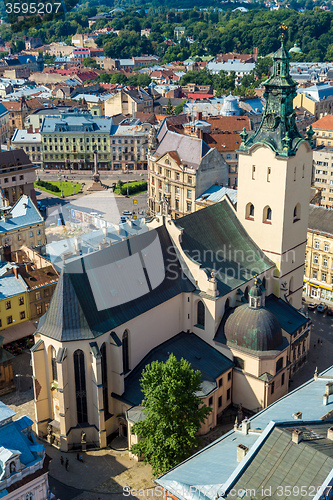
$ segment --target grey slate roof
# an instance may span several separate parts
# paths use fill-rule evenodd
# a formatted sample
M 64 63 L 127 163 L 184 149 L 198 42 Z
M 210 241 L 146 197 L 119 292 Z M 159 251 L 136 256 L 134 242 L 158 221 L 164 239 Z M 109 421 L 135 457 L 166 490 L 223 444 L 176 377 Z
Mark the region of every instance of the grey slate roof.
M 125 379 L 125 391 L 119 399 L 134 406 L 140 405 L 143 399 L 143 394 L 141 390 L 140 381 L 143 369 L 154 361 L 165 362 L 167 361 L 171 352 L 179 361 L 182 357 L 189 362 L 194 370 L 200 370 L 202 377 L 201 391 L 196 395 L 200 397 L 206 397 L 217 388 L 216 379 L 221 375 L 234 366 L 233 362 L 214 348 L 195 335 L 182 332 L 151 350 L 147 355 Z
M 189 167 L 198 168 L 203 157 L 210 151 L 210 147 L 201 139 L 176 133 L 168 130 L 163 137 L 154 155 L 154 156 L 159 157 L 171 151 L 176 151 L 183 164 L 185 164 Z
M 321 232 L 328 234 L 333 235 L 333 211 L 320 207 L 310 204 L 309 209 L 309 216 L 308 229 L 311 230 Z
M 184 230 L 182 236 L 182 247 L 188 257 L 201 264 L 202 268 L 206 269 L 209 274 L 214 270 L 218 285 L 218 290 L 223 295 L 252 279 L 254 275 L 271 269 L 274 265 L 249 236 L 237 218 L 236 214 L 227 201 L 223 199 L 222 203 L 217 203 L 206 208 L 193 213 L 179 219 L 178 226 Z
M 239 464 L 236 458 L 236 448 L 239 443 L 251 448 L 263 434 L 252 432 L 246 435 L 232 430 L 215 441 L 156 480 L 157 483 L 181 500 L 189 499 L 196 500 L 215 500 L 216 494 L 222 490 L 231 477 L 235 477 L 235 472 Z M 251 428 L 255 430 L 264 431 L 271 421 L 278 423 L 290 421 L 294 413 L 298 411 L 302 412 L 303 421 L 292 421 L 295 426 L 309 426 L 308 421 L 313 426 L 316 421 L 324 420 L 324 415 L 331 410 L 333 404 L 331 395 L 328 406 L 323 406 L 322 398 L 327 383 L 332 382 L 333 366 L 328 369 L 316 380 L 312 378 L 306 383 L 275 402 L 251 418 Z M 288 470 L 290 463 L 287 455 L 282 464 Z M 275 458 L 275 451 L 267 457 L 268 463 Z M 318 468 L 314 464 L 313 469 L 318 473 Z M 329 421 L 332 426 L 332 414 Z M 305 467 L 300 462 L 300 467 Z
M 194 287 L 187 279 L 183 279 L 180 265 L 171 251 L 172 243 L 164 225 L 155 230 L 147 232 L 117 243 L 97 252 L 89 254 L 67 264 L 61 274 L 47 311 L 40 321 L 38 331 L 47 336 L 64 342 L 85 339 L 93 339 L 132 319 L 183 292 L 193 291 Z M 172 262 L 172 271 L 167 268 Z M 175 270 L 178 278 L 174 280 Z
M 318 439 L 302 441 L 296 445 L 291 439 L 291 429 L 282 425 L 273 430 L 236 483 L 232 487 L 237 491 L 244 489 L 257 491 L 256 499 L 263 498 L 262 489 L 272 488 L 269 498 L 273 500 L 294 498 L 298 500 L 302 498 L 311 498 L 310 487 L 313 487 L 313 491 L 317 491 L 333 468 L 333 443 L 325 438 L 329 424 L 306 425 L 306 427 L 316 432 Z M 294 486 L 296 494 L 287 495 L 289 486 L 292 493 Z M 235 498 L 231 492 L 225 497 L 229 500 Z M 308 495 L 301 495 L 301 485 Z M 296 425 L 292 428 L 303 428 Z M 299 494 L 297 494 L 297 485 L 299 489 Z

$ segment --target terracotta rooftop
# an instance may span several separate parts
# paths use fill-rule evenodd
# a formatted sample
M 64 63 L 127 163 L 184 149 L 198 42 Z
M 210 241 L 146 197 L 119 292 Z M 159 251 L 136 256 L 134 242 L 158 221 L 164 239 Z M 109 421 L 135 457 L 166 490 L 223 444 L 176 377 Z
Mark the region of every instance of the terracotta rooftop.
M 245 116 L 241 117 L 233 116 L 217 116 L 215 117 L 204 117 L 205 121 L 211 124 L 211 130 L 217 129 L 225 131 L 233 132 L 233 131 L 237 132 L 242 130 L 244 126 L 247 130 L 251 130 L 251 123 L 250 118 Z
M 203 136 L 203 140 L 211 147 L 215 147 L 221 153 L 238 150 L 241 143 L 241 138 L 239 134 L 235 133 L 224 133 L 214 132 L 209 134 L 204 132 Z
M 312 124 L 313 129 L 318 129 L 333 130 L 333 115 L 326 115 Z

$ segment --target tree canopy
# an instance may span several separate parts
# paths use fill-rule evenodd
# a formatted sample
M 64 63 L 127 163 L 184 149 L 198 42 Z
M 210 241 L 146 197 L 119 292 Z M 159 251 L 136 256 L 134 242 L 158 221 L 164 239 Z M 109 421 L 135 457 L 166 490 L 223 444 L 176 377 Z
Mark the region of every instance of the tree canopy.
M 141 385 L 144 396 L 143 404 L 144 408 L 145 420 L 135 423 L 132 430 L 142 439 L 132 447 L 131 451 L 135 454 L 144 456 L 145 463 L 149 463 L 152 467 L 155 475 L 165 472 L 187 457 L 197 442 L 197 431 L 212 410 L 202 403 L 201 399 L 196 395 L 201 386 L 201 372 L 193 370 L 189 362 L 183 359 L 178 361 L 172 353 L 165 363 L 156 361 L 146 366 L 142 373 Z

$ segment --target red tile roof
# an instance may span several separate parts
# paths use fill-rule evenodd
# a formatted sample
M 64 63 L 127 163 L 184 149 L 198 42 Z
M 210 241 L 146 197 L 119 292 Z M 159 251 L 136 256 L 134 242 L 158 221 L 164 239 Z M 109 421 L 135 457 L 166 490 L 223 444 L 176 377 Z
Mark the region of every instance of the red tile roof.
M 318 120 L 312 124 L 312 128 L 315 129 L 333 130 L 333 115 L 326 115 Z

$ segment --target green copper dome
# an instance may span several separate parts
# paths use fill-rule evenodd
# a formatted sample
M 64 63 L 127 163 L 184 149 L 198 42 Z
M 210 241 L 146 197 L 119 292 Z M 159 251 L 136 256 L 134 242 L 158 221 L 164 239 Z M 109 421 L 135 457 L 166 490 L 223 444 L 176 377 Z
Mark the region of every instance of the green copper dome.
M 264 84 L 265 88 L 264 98 L 266 102 L 261 123 L 256 133 L 249 137 L 244 133 L 242 137 L 242 142 L 239 149 L 246 150 L 259 143 L 268 145 L 277 155 L 286 156 L 295 155 L 300 143 L 304 140 L 296 127 L 295 114 L 293 107 L 293 100 L 296 95 L 297 82 L 292 79 L 289 72 L 289 64 L 290 56 L 284 45 L 283 39 L 281 45 L 275 53 L 273 57 L 273 69 L 272 74 Z
M 257 308 L 252 308 L 247 304 L 238 307 L 230 314 L 225 323 L 224 328 L 225 338 L 230 342 L 241 347 L 256 351 L 265 351 L 276 350 L 282 344 L 283 340 L 282 332 L 280 324 L 277 318 L 268 310 L 263 307 Z
M 295 45 L 289 50 L 289 53 L 298 53 L 302 54 L 303 53 L 300 47 L 297 46 L 297 44 L 293 44 Z
M 249 294 L 250 297 L 261 297 L 262 295 L 262 291 L 260 287 L 259 287 L 256 282 L 255 285 L 250 289 Z

